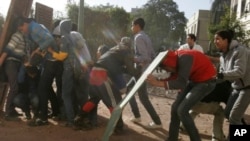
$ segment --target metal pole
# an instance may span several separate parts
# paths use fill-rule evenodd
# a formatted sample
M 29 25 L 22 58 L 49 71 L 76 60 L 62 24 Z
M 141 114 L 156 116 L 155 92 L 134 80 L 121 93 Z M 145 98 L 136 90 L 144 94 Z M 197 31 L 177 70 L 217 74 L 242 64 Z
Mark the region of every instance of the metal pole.
M 79 10 L 78 19 L 78 32 L 80 32 L 83 36 L 84 26 L 84 0 L 80 0 Z

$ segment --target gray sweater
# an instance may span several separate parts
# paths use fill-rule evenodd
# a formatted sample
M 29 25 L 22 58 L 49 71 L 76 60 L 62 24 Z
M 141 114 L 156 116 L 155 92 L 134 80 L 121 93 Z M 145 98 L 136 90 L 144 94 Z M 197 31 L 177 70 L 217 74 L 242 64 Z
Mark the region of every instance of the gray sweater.
M 224 76 L 223 80 L 228 80 L 232 82 L 232 87 L 235 89 L 241 89 L 250 86 L 250 64 L 249 66 L 250 60 L 250 50 L 246 47 L 242 45 L 241 45 L 235 40 L 233 40 L 230 45 L 229 48 L 228 52 L 222 54 L 220 58 L 220 71 Z

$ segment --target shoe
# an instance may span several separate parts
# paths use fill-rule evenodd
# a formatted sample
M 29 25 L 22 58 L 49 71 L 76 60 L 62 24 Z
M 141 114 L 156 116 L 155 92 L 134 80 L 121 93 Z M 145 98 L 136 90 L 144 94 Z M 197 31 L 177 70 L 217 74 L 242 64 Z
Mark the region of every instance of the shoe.
M 139 117 L 137 118 L 131 118 L 130 121 L 136 123 L 140 123 L 141 122 L 141 118 Z
M 93 126 L 89 123 L 82 123 L 80 124 L 74 124 L 73 129 L 74 130 L 83 130 L 84 131 L 93 129 Z
M 74 130 L 89 130 L 93 128 L 93 127 L 88 119 L 84 117 L 80 116 L 76 116 L 74 119 L 74 127 L 75 125 Z
M 25 112 L 25 115 L 27 120 L 31 120 L 31 116 L 30 112 Z
M 42 120 L 39 118 L 36 119 L 32 121 L 28 122 L 28 125 L 34 127 L 35 126 L 39 126 L 48 125 L 48 121 L 46 120 Z
M 162 124 L 155 124 L 154 122 L 150 122 L 149 124 L 145 126 L 146 128 L 151 129 L 157 129 L 162 128 Z
M 74 123 L 68 122 L 67 122 L 62 126 L 67 127 L 73 128 L 75 126 Z
M 48 114 L 48 118 L 51 118 L 58 117 L 58 114 L 54 113 L 50 113 L 52 114 Z

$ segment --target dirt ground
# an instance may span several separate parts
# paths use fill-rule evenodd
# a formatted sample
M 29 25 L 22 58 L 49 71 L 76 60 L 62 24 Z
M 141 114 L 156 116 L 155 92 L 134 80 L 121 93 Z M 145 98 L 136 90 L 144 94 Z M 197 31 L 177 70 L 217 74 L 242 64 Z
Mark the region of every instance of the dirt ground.
M 105 106 L 101 102 L 98 111 L 98 127 L 91 130 L 83 131 L 76 131 L 70 128 L 64 127 L 62 125 L 63 121 L 54 121 L 50 119 L 50 124 L 45 126 L 35 127 L 29 127 L 26 120 L 21 117 L 22 121 L 6 121 L 0 118 L 0 141 L 12 141 L 16 140 L 21 141 L 82 141 L 101 141 L 108 122 L 108 118 L 110 115 Z M 161 88 L 154 88 L 150 87 L 148 91 L 150 95 L 150 98 L 162 121 L 163 125 L 163 129 L 153 130 L 149 130 L 145 129 L 143 125 L 144 125 L 151 121 L 150 117 L 142 105 L 138 102 L 142 117 L 142 124 L 138 125 L 131 122 L 129 120 L 132 116 L 129 105 L 126 106 L 123 112 L 123 118 L 126 125 L 126 129 L 124 134 L 120 135 L 113 135 L 110 137 L 110 141 L 162 141 L 166 138 L 168 134 L 168 130 L 170 115 L 170 107 L 176 94 L 166 94 L 165 90 Z M 211 136 L 212 124 L 213 116 L 202 114 L 195 120 L 195 122 L 199 130 L 202 141 L 207 141 L 211 140 Z M 189 141 L 188 137 L 184 132 L 179 134 L 181 141 Z M 245 117 L 247 122 L 250 123 L 250 108 L 248 108 Z M 228 132 L 228 123 L 226 120 L 224 123 L 224 131 L 226 135 Z

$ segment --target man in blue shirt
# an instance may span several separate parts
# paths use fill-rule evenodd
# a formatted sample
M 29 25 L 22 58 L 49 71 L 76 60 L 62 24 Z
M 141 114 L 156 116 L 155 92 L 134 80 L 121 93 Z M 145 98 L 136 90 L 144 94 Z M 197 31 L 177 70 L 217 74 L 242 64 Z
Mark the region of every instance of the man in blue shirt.
M 132 25 L 131 29 L 134 35 L 134 48 L 135 52 L 134 61 L 136 64 L 136 68 L 140 70 L 142 74 L 143 72 L 149 65 L 153 59 L 155 55 L 150 38 L 148 36 L 143 30 L 145 25 L 144 19 L 140 18 L 136 18 L 132 23 Z M 154 108 L 149 100 L 146 83 L 143 83 L 141 87 L 138 91 L 139 98 L 141 102 L 153 120 L 153 122 L 151 122 L 145 127 L 150 128 L 161 128 L 162 126 L 161 121 Z M 139 122 L 141 121 L 141 117 L 135 98 L 132 98 L 129 103 L 132 109 L 132 111 L 135 117 L 130 120 L 133 122 Z
M 32 126 L 37 126 L 44 125 L 48 124 L 48 104 L 49 94 L 54 94 L 50 92 L 54 78 L 55 77 L 57 73 L 57 69 L 60 65 L 60 62 L 53 58 L 52 54 L 51 53 L 47 53 L 48 49 L 52 50 L 55 52 L 59 52 L 59 48 L 57 47 L 54 39 L 52 35 L 46 27 L 38 23 L 36 23 L 33 19 L 21 17 L 17 20 L 18 30 L 20 31 L 27 36 L 38 45 L 37 49 L 32 53 L 31 58 L 36 55 L 38 54 L 39 55 L 43 54 L 44 55 L 43 66 L 43 72 L 41 75 L 40 82 L 38 87 L 39 103 L 39 111 L 40 113 L 38 118 L 34 120 L 35 121 L 28 124 Z

